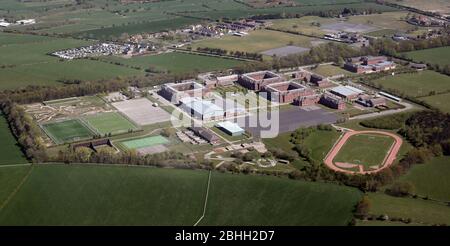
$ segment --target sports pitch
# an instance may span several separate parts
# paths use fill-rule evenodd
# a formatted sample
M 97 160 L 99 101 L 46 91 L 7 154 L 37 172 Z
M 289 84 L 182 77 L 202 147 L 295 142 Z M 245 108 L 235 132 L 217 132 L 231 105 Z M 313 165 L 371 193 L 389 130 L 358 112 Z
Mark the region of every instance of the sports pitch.
M 169 143 L 169 140 L 167 138 L 157 135 L 159 136 L 154 136 L 137 139 L 125 141 L 121 143 L 127 148 L 130 149 L 137 149 L 149 147 L 159 145 L 165 144 Z
M 137 127 L 128 120 L 122 116 L 118 113 L 114 112 L 107 112 L 109 113 L 98 114 L 90 116 L 87 116 L 84 118 L 87 123 L 98 131 L 102 135 L 111 133 L 112 134 L 117 134 L 127 132 L 131 129 L 136 131 Z
M 48 123 L 41 126 L 49 137 L 57 144 L 58 144 L 80 140 L 91 138 L 94 135 L 92 131 L 87 128 L 80 120 L 76 119 L 72 119 L 64 121 Z
M 349 138 L 348 143 L 347 141 L 334 159 L 335 162 L 358 164 L 364 166 L 365 170 L 370 169 L 371 166 L 378 166 L 383 163 L 383 161 L 388 153 L 394 141 L 391 137 L 379 135 L 369 134 L 362 134 L 358 135 L 355 135 Z

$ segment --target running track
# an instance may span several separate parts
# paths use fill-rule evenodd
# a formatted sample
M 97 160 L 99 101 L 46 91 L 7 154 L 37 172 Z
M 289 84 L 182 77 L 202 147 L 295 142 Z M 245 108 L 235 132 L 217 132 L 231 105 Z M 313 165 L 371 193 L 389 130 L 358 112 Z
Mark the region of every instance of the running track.
M 400 137 L 395 134 L 389 132 L 379 131 L 349 131 L 344 133 L 344 134 L 336 143 L 332 148 L 326 157 L 325 156 L 324 162 L 329 168 L 335 171 L 342 172 L 349 174 L 371 174 L 376 173 L 388 167 L 393 164 L 399 151 L 403 141 Z M 358 135 L 361 134 L 373 134 L 384 135 L 392 137 L 395 141 L 391 147 L 383 162 L 378 169 L 369 171 L 364 171 L 361 167 L 359 172 L 343 169 L 339 167 L 334 164 L 333 160 L 338 153 L 351 136 Z

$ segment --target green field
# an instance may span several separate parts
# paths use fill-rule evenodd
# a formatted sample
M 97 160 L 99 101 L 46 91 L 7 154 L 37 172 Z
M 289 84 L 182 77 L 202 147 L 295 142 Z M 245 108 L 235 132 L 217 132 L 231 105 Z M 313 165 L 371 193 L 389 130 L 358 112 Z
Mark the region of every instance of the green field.
M 394 139 L 388 136 L 371 134 L 372 135 L 364 134 L 361 134 L 350 137 L 336 156 L 333 161 L 354 164 L 359 164 L 364 166 L 365 170 L 370 170 L 370 166 L 378 166 L 382 164 L 384 159 L 388 153 L 391 147 L 394 142 Z
M 450 77 L 433 71 L 426 70 L 415 73 L 402 74 L 398 74 L 394 76 L 388 76 L 372 81 L 376 84 L 383 87 L 383 88 L 387 88 L 412 97 L 427 96 L 432 92 L 444 92 L 450 90 Z
M 394 197 L 380 193 L 369 193 L 369 198 L 371 205 L 370 214 L 379 215 L 387 214 L 391 219 L 392 217 L 403 218 L 410 218 L 413 223 L 423 223 L 426 225 L 430 225 L 440 223 L 450 224 L 450 207 L 440 203 L 419 199 Z
M 313 72 L 326 77 L 334 76 L 339 75 L 351 75 L 352 73 L 337 66 L 331 65 L 321 65 L 314 69 L 311 69 Z
M 172 52 L 159 55 L 143 56 L 128 59 L 117 57 L 110 57 L 102 58 L 108 61 L 117 62 L 131 66 L 139 67 L 143 69 L 154 68 L 161 71 L 167 71 L 173 73 L 182 73 L 194 71 L 202 72 L 207 71 L 230 69 L 244 63 L 241 61 L 202 55 L 189 54 L 178 52 Z
M 80 120 L 74 119 L 64 121 L 60 122 L 47 123 L 41 126 L 52 140 L 57 144 L 75 141 L 91 138 L 93 134 L 87 127 L 83 125 Z
M 143 138 L 130 140 L 122 142 L 123 145 L 128 149 L 136 149 L 153 146 L 158 145 L 165 144 L 169 143 L 169 140 L 166 138 L 162 136 L 158 135 L 158 136 L 147 137 Z
M 0 206 L 2 206 L 18 186 L 22 180 L 27 174 L 30 170 L 31 167 L 29 165 L 27 166 L 13 166 L 0 168 Z
M 65 38 L 58 38 L 42 37 L 33 35 L 5 34 L 0 33 L 0 52 L 2 55 L 0 62 L 0 66 L 7 66 L 4 68 L 0 68 L 0 90 L 9 89 L 16 89 L 30 85 L 56 85 L 65 80 L 96 80 L 113 78 L 119 76 L 123 76 L 144 75 L 143 71 L 106 63 L 98 61 L 86 60 L 60 61 L 57 57 L 50 56 L 49 53 L 59 50 L 92 44 L 92 42 Z
M 447 94 L 442 94 L 426 97 L 420 98 L 420 100 L 422 100 L 434 107 L 437 108 L 443 112 L 448 113 L 450 113 L 450 103 L 449 105 L 448 100 L 450 97 L 450 93 L 445 93 Z
M 0 137 L 1 141 L 0 152 L 1 153 L 0 158 L 0 165 L 9 164 L 17 164 L 26 163 L 27 161 L 24 155 L 19 147 L 18 147 L 16 139 L 12 135 L 7 122 L 0 110 Z
M 416 165 L 405 175 L 401 177 L 401 181 L 407 181 L 413 184 L 415 188 L 415 193 L 422 196 L 427 196 L 431 198 L 446 201 L 450 201 L 450 157 L 437 157 L 424 164 L 420 165 Z
M 437 64 L 441 66 L 450 65 L 450 47 L 441 47 L 437 48 L 427 49 L 415 51 L 403 53 L 406 57 L 418 62 L 422 63 Z
M 257 30 L 249 33 L 249 35 L 242 37 L 228 35 L 221 38 L 208 39 L 193 43 L 192 47 L 195 49 L 198 47 L 221 48 L 230 51 L 259 52 L 264 51 L 289 45 L 294 45 L 307 48 L 312 46 L 310 42 L 316 39 L 307 37 L 280 32 L 267 30 Z
M 204 202 L 208 177 L 208 172 L 204 171 L 129 167 L 111 167 L 64 165 L 39 165 L 33 167 L 31 174 L 0 213 L 0 225 L 193 225 L 201 216 Z M 353 207 L 361 197 L 361 193 L 355 189 L 331 184 L 294 181 L 288 179 L 272 177 L 224 174 L 212 172 L 206 215 L 200 225 L 345 225 L 351 220 Z M 8 195 L 24 176 L 24 170 L 8 169 L 0 170 L 0 176 L 7 172 L 16 172 L 8 180 L 0 179 L 0 195 L 0 199 Z
M 135 130 L 138 128 L 128 120 L 122 116 L 118 113 L 112 112 L 107 113 L 99 114 L 85 117 L 85 121 L 95 129 L 102 135 L 109 134 L 109 133 L 114 134 L 128 132 L 128 130 Z

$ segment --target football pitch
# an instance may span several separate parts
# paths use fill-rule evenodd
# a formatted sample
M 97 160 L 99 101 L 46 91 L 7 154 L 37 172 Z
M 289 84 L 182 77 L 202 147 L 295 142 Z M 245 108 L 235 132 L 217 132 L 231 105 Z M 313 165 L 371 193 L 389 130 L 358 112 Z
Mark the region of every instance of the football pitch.
M 49 137 L 57 144 L 58 144 L 80 140 L 91 138 L 94 134 L 78 119 L 72 119 L 64 121 L 48 123 L 41 126 Z
M 138 139 L 130 140 L 122 142 L 122 143 L 126 148 L 131 149 L 138 149 L 142 148 L 147 147 L 169 143 L 169 140 L 162 136 L 158 135 L 158 136 L 147 137 Z
M 112 134 L 117 134 L 127 132 L 131 129 L 136 131 L 137 127 L 128 120 L 122 116 L 118 113 L 114 112 L 109 112 L 107 113 L 99 114 L 88 116 L 84 118 L 87 123 L 95 129 L 101 134 L 103 135 L 111 133 Z
M 365 169 L 369 168 L 372 166 L 378 166 L 382 164 L 391 147 L 394 142 L 392 138 L 387 136 L 377 135 L 362 134 L 350 137 L 348 141 L 342 148 L 337 155 L 334 161 L 339 162 L 345 163 L 358 164 L 363 165 Z

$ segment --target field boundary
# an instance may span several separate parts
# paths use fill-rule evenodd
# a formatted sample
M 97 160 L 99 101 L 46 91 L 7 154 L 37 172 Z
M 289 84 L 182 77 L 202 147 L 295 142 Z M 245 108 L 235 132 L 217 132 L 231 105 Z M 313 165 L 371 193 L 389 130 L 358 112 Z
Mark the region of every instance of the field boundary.
M 208 176 L 208 180 L 206 193 L 205 198 L 203 209 L 203 211 L 202 215 L 193 226 L 197 226 L 203 219 L 206 213 L 207 204 L 209 195 L 209 191 L 210 185 L 211 175 L 212 171 L 210 169 Z
M 12 192 L 7 198 L 0 206 L 0 213 L 3 209 L 3 208 L 7 206 L 12 198 L 14 197 L 21 188 L 31 174 L 32 170 L 33 170 L 33 166 L 32 165 L 25 176 L 24 176 L 20 182 Z

